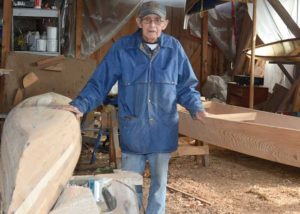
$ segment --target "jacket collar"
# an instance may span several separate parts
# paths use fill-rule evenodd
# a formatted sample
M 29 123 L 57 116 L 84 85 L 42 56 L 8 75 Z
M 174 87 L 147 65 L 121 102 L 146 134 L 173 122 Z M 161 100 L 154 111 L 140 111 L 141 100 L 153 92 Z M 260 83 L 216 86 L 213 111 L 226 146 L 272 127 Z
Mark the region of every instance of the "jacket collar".
M 142 42 L 143 42 L 142 40 L 141 29 L 138 29 L 132 36 L 133 40 L 127 44 L 127 48 L 131 49 L 132 48 L 139 48 Z M 162 33 L 161 34 L 159 41 L 159 46 L 162 47 L 172 48 L 171 41 L 169 37 L 166 34 Z

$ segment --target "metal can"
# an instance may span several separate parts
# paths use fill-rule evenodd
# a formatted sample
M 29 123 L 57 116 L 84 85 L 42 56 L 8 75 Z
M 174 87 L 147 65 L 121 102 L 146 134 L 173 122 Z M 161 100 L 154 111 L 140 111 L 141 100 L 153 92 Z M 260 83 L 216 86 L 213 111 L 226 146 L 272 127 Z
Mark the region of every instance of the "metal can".
M 41 8 L 42 0 L 35 0 L 35 8 L 41 9 L 39 8 Z

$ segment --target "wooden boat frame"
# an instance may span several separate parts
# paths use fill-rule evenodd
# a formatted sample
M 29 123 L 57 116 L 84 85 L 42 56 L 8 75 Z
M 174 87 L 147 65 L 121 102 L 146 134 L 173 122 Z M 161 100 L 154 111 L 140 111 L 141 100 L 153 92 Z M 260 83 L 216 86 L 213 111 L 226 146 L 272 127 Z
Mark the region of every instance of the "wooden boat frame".
M 300 38 L 296 38 L 292 39 L 282 40 L 270 43 L 257 46 L 256 45 L 255 52 L 255 59 L 258 59 L 268 61 L 271 63 L 295 63 L 300 62 Z M 251 49 L 247 49 L 243 52 L 250 58 L 251 56 Z
M 300 167 L 300 119 L 296 117 L 272 113 L 218 103 L 212 102 L 205 102 L 204 104 L 207 112 L 212 114 L 205 118 L 203 122 L 191 118 L 188 112 L 179 109 L 179 133 L 198 140 L 221 147 L 249 155 L 285 164 L 297 167 Z

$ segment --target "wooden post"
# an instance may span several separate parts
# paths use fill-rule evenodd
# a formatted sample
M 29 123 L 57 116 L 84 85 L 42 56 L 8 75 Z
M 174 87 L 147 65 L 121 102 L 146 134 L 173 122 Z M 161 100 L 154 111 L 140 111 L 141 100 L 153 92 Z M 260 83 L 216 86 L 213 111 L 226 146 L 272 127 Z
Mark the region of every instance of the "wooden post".
M 278 65 L 284 74 L 292 85 L 294 81 L 293 77 L 291 77 L 291 76 L 286 69 L 283 64 L 278 64 Z
M 207 77 L 208 72 L 207 71 L 207 67 L 208 61 L 207 63 L 208 54 L 208 50 L 207 46 L 208 40 L 208 11 L 204 11 L 200 13 L 201 21 L 201 55 L 200 78 L 200 82 L 202 85 L 205 81 Z
M 255 57 L 255 53 L 256 35 L 256 0 L 253 0 L 253 25 L 252 38 L 251 55 L 251 63 L 250 80 L 250 85 L 249 90 L 250 88 L 249 99 L 249 108 L 253 108 L 254 102 L 254 73 Z
M 1 67 L 4 67 L 7 55 L 10 50 L 10 42 L 11 32 L 12 14 L 12 1 L 10 0 L 4 0 L 3 3 L 3 24 L 2 41 L 1 60 Z
M 281 18 L 283 21 L 287 26 L 292 33 L 293 33 L 295 37 L 300 37 L 300 29 L 297 24 L 293 19 L 290 14 L 286 10 L 280 2 L 279 0 L 268 0 L 269 3 L 274 9 Z
M 110 144 L 109 152 L 110 160 L 110 164 L 114 164 L 114 168 L 118 168 L 117 169 L 121 168 L 121 150 L 119 144 L 118 124 L 118 118 L 116 109 L 113 109 L 109 114 L 110 126 L 109 130 L 110 130 Z
M 75 57 L 78 58 L 80 57 L 81 50 L 81 46 L 82 30 L 82 22 L 83 6 L 83 0 L 77 0 L 76 3 L 77 4 L 76 7 L 76 33 L 75 50 Z

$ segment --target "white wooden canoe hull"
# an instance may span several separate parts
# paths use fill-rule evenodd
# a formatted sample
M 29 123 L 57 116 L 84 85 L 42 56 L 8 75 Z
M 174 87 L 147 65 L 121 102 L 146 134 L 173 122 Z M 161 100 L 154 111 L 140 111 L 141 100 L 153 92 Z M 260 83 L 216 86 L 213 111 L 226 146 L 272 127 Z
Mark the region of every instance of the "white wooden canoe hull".
M 300 62 L 300 58 L 299 54 L 300 50 L 300 39 L 298 38 L 293 38 L 295 39 L 290 39 L 278 41 L 266 44 L 260 45 L 255 48 L 255 58 L 258 59 L 268 61 L 271 63 L 295 63 Z M 250 59 L 251 55 L 251 49 L 247 49 L 246 51 L 245 49 L 246 54 Z
M 209 117 L 202 122 L 192 119 L 187 112 L 180 111 L 179 133 L 207 143 L 235 151 L 253 156 L 277 162 L 293 166 L 300 167 L 300 119 L 295 117 L 265 112 L 223 104 L 210 102 L 206 102 L 205 106 L 208 112 L 214 114 L 224 114 L 247 113 L 252 112 L 256 114 L 255 119 L 250 121 L 236 121 L 224 119 L 220 119 Z
M 54 93 L 48 93 L 26 99 L 12 110 L 8 115 L 3 128 L 1 148 L 1 160 L 2 168 L 4 172 L 2 197 L 4 205 L 4 211 L 8 213 L 48 213 L 51 208 L 57 199 L 64 186 L 72 174 L 79 157 L 81 148 L 81 139 L 79 122 L 72 113 L 62 110 L 54 109 L 51 105 L 58 105 L 67 104 L 71 99 Z

